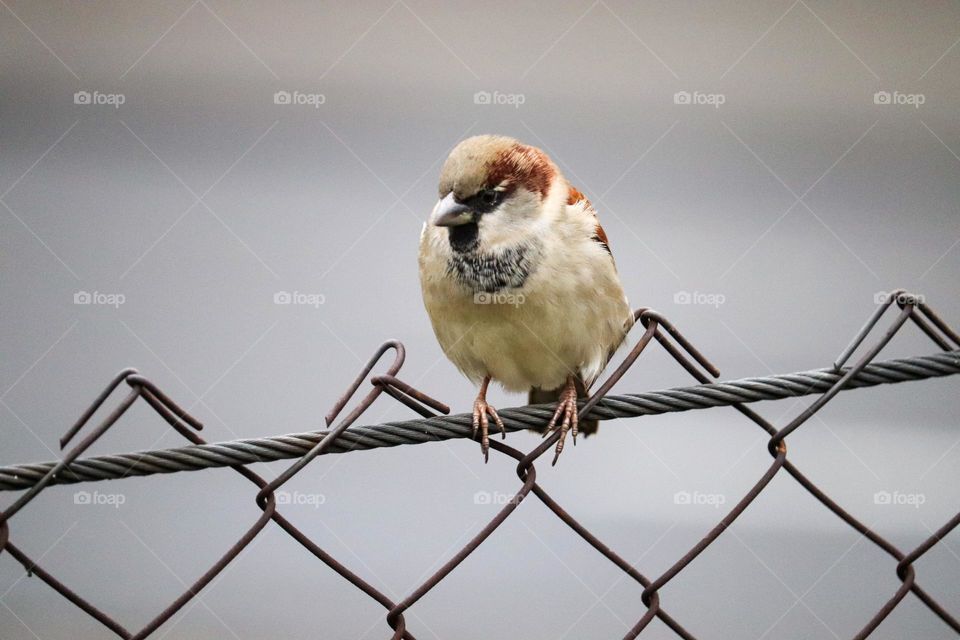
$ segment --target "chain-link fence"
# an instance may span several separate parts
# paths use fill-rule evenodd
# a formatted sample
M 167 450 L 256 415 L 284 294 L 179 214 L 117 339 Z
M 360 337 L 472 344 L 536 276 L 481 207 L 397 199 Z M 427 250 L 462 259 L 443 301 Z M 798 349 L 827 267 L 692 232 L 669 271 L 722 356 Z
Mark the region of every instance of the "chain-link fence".
M 148 638 L 198 594 L 260 534 L 271 520 L 322 562 L 384 608 L 393 639 L 415 637 L 403 614 L 460 565 L 532 494 L 599 553 L 643 587 L 635 624 L 624 637 L 638 638 L 656 617 L 683 639 L 698 637 L 668 612 L 659 592 L 680 574 L 740 516 L 778 473 L 787 473 L 836 516 L 891 557 L 900 586 L 853 638 L 867 638 L 910 592 L 959 635 L 960 621 L 924 590 L 918 580 L 913 564 L 960 524 L 959 512 L 913 550 L 901 550 L 849 513 L 788 460 L 786 439 L 840 392 L 849 389 L 960 374 L 960 338 L 922 299 L 901 290 L 891 293 L 831 367 L 814 371 L 713 383 L 719 372 L 667 319 L 652 310 L 640 309 L 634 315 L 645 331 L 621 364 L 580 407 L 579 415 L 601 420 L 730 406 L 769 434 L 770 466 L 733 508 L 694 546 L 659 576 L 650 578 L 601 541 L 538 484 L 535 462 L 560 439 L 556 430 L 527 454 L 493 439 L 491 449 L 516 460 L 520 487 L 486 526 L 407 596 L 397 603 L 314 542 L 278 511 L 277 490 L 319 455 L 475 436 L 470 414 L 447 416 L 450 408 L 397 378 L 406 356 L 401 342 L 384 342 L 327 416 L 328 431 L 208 444 L 197 433 L 203 426 L 155 385 L 131 368 L 119 373 L 61 439 L 61 447 L 67 447 L 122 383 L 131 389 L 115 408 L 58 462 L 19 465 L 0 468 L 0 491 L 24 491 L 0 516 L 0 553 L 6 551 L 29 572 L 123 639 Z M 48 486 L 213 468 L 231 467 L 258 487 L 255 499 L 262 513 L 241 538 L 186 590 L 142 629 L 133 632 L 37 564 L 13 542 L 10 520 Z M 193 444 L 176 449 L 80 458 L 141 397 L 175 430 Z M 700 384 L 686 388 L 613 396 L 609 392 L 653 340 L 666 350 Z M 910 320 L 942 350 L 932 355 L 876 362 L 877 355 Z M 422 416 L 418 419 L 370 426 L 352 426 L 384 391 Z M 785 426 L 775 426 L 746 405 L 753 402 L 809 395 L 819 396 Z M 551 405 L 536 405 L 499 411 L 507 431 L 544 427 L 554 410 Z M 336 420 L 382 358 L 392 349 L 394 358 L 385 374 L 369 377 L 372 388 L 346 416 Z M 269 482 L 248 468 L 247 464 L 293 458 L 292 466 Z M 900 311 L 875 344 L 861 348 L 889 309 Z M 845 366 L 857 350 L 863 352 L 852 366 Z

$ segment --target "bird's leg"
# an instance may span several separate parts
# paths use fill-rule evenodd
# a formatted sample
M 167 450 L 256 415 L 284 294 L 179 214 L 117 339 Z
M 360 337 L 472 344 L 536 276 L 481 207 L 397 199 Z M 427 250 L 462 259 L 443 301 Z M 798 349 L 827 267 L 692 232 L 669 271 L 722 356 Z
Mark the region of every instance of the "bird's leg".
M 555 429 L 560 428 L 560 437 L 556 446 L 553 464 L 557 461 L 563 449 L 566 435 L 569 430 L 572 434 L 574 445 L 578 434 L 578 411 L 577 402 L 578 396 L 575 382 L 573 377 L 568 377 L 566 384 L 561 392 L 557 408 L 546 429 L 545 436 Z
M 484 456 L 485 462 L 489 459 L 489 417 L 493 418 L 505 440 L 506 434 L 505 426 L 494 408 L 486 402 L 486 395 L 490 380 L 490 376 L 486 376 L 481 385 L 479 393 L 473 405 L 473 437 L 475 438 L 479 428 L 481 435 L 481 449 Z

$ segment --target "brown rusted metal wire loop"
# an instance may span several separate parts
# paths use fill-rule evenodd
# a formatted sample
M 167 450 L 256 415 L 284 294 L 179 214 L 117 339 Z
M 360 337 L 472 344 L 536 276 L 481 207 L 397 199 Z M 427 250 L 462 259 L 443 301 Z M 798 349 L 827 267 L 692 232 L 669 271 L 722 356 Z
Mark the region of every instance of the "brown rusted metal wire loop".
M 636 638 L 660 612 L 660 603 L 658 591 L 678 574 L 730 526 L 733 522 L 761 492 L 784 464 L 786 457 L 786 449 L 782 446 L 778 457 L 764 475 L 724 518 L 695 546 L 658 578 L 646 585 L 640 598 L 648 610 L 624 637 L 628 639 Z M 698 351 L 692 345 L 674 325 L 654 311 L 643 311 L 638 318 L 648 331 L 652 331 L 657 340 L 680 365 L 702 382 L 708 382 L 708 375 L 696 368 L 697 363 L 713 377 L 719 376 L 719 371 Z M 659 330 L 659 326 L 663 326 L 671 337 L 679 344 L 683 351 L 679 349 Z M 683 350 L 692 357 L 696 364 L 686 357 Z
M 119 637 L 127 639 L 132 635 L 121 625 L 109 616 L 81 597 L 34 562 L 24 553 L 10 542 L 4 545 L 0 545 L 0 549 L 4 549 L 23 566 L 28 575 L 35 575 L 69 601 L 103 625 Z
M 85 600 L 35 563 L 15 546 L 6 542 L 9 530 L 5 520 L 2 525 L 4 544 L 0 546 L 0 550 L 5 548 L 30 573 L 36 575 L 70 601 L 122 638 L 145 638 L 168 620 L 218 575 L 259 533 L 271 518 L 306 548 L 341 575 L 388 609 L 394 605 L 389 599 L 369 584 L 351 572 L 310 540 L 277 512 L 274 496 L 271 491 L 263 501 L 261 515 L 249 530 L 219 560 L 179 597 L 139 632 L 131 634 L 109 616 Z M 64 458 L 65 463 L 73 460 L 96 440 L 130 407 L 137 396 L 143 397 L 173 428 L 195 445 L 206 442 L 186 427 L 200 428 L 200 423 L 148 380 L 138 375 L 136 369 L 125 369 L 113 380 L 60 441 L 65 445 L 83 427 L 121 382 L 126 381 L 134 390 L 90 437 Z M 235 469 L 263 490 L 267 485 L 267 481 L 243 466 L 236 466 Z M 360 382 L 383 353 L 396 344 L 385 343 L 359 378 Z M 402 364 L 403 350 L 399 344 L 398 355 L 390 371 L 395 373 Z M 441 404 L 400 382 L 403 387 L 430 401 L 431 405 Z M 350 395 L 360 385 L 356 384 L 344 397 L 348 400 Z M 416 640 L 412 634 L 406 634 L 402 637 Z M 45 484 L 38 485 L 41 491 Z M 13 515 L 8 510 L 6 517 Z
M 664 573 L 645 588 L 640 599 L 649 607 L 653 606 L 653 595 L 687 566 L 728 528 L 761 492 L 769 483 L 785 463 L 787 449 L 783 448 L 773 463 L 761 478 L 724 518 L 691 549 Z M 649 612 L 623 637 L 629 639 L 636 638 L 652 619 Z
M 776 455 L 777 448 L 783 439 L 803 424 L 845 388 L 850 381 L 867 366 L 890 341 L 913 313 L 914 306 L 912 303 L 904 306 L 901 312 L 879 341 L 851 368 L 827 391 L 782 429 L 775 434 L 768 444 L 768 449 L 772 455 Z
M 501 510 L 469 541 L 451 558 L 408 596 L 394 607 L 387 615 L 387 622 L 395 631 L 393 639 L 398 640 L 403 628 L 400 624 L 400 615 L 409 608 L 450 573 L 491 535 L 509 516 L 529 493 L 533 487 L 536 479 L 536 472 L 531 463 L 522 486 L 507 502 Z M 491 440 L 490 445 L 492 449 L 518 459 L 523 457 L 522 453 L 496 440 Z
M 899 568 L 905 564 L 903 553 L 886 540 L 861 523 L 843 509 L 807 478 L 791 462 L 784 460 L 778 465 L 779 457 L 786 452 L 783 441 L 786 429 L 779 431 L 751 409 L 743 405 L 736 404 L 732 406 L 773 436 L 770 444 L 775 461 L 773 467 L 783 467 L 806 489 L 833 512 L 876 545 L 901 562 L 898 566 L 898 575 L 904 583 L 895 595 L 858 634 L 856 638 L 865 638 L 875 629 L 909 591 L 913 591 L 929 609 L 960 634 L 960 622 L 915 583 L 912 567 L 902 573 Z M 915 313 L 917 307 L 939 329 L 960 348 L 960 342 L 956 335 L 930 307 L 917 301 L 917 297 L 901 289 L 891 293 L 833 365 L 838 370 L 863 341 L 895 300 L 902 311 L 877 345 L 852 369 L 852 374 L 838 381 L 831 390 L 811 406 L 817 406 L 814 411 L 807 410 L 791 423 L 794 430 L 817 411 L 874 358 L 899 330 L 909 316 L 940 348 L 954 349 Z M 658 334 L 658 339 L 667 351 L 676 359 L 700 382 L 709 383 L 708 377 L 690 364 L 676 348 Z M 642 630 L 651 618 L 647 614 L 634 629 Z M 643 596 L 652 602 L 651 595 L 662 584 L 654 588 L 648 587 Z M 928 539 L 931 547 L 940 538 L 935 535 Z M 960 514 L 955 518 L 960 521 Z
M 900 560 L 905 556 L 897 548 L 864 525 L 843 509 L 805 476 L 788 459 L 784 467 L 803 487 L 834 513 L 884 551 L 896 559 Z M 957 631 L 960 632 L 960 624 L 955 620 L 918 586 L 914 585 L 913 590 L 916 595 Z M 733 404 L 735 409 L 756 423 L 768 433 L 772 435 L 776 433 L 777 429 L 751 409 L 741 404 Z M 869 329 L 873 327 L 890 304 L 884 304 L 863 330 L 863 335 L 855 338 L 853 347 L 834 364 L 838 370 L 855 347 L 859 345 Z M 662 344 L 676 359 L 681 357 L 674 347 L 665 339 Z M 707 376 L 699 372 L 691 371 L 696 379 L 704 384 L 709 382 Z M 938 345 L 950 347 L 935 333 L 930 335 Z M 938 317 L 932 310 L 925 306 L 920 309 L 929 316 Z M 895 296 L 906 293 L 904 289 L 889 294 Z M 920 319 L 917 326 L 925 327 Z M 945 326 L 941 320 L 938 325 Z
M 418 390 L 392 375 L 382 375 L 371 378 L 371 383 L 381 388 L 390 395 L 422 416 L 428 418 L 436 415 L 424 407 L 429 407 L 444 415 L 448 415 L 451 411 L 450 407 Z
M 327 415 L 326 420 L 328 426 L 333 422 L 355 394 L 363 382 L 386 352 L 392 348 L 395 352 L 395 357 L 386 374 L 371 379 L 372 388 L 356 407 L 310 451 L 272 481 L 264 484 L 256 497 L 257 503 L 262 509 L 264 496 L 269 495 L 288 481 L 328 447 L 361 415 L 368 409 L 384 390 L 396 389 L 399 395 L 389 394 L 428 418 L 434 414 L 412 402 L 417 401 L 448 413 L 449 409 L 442 403 L 413 388 L 395 377 L 401 368 L 405 359 L 405 347 L 398 341 L 392 340 L 385 343 L 378 349 Z M 413 635 L 406 631 L 402 610 L 395 613 L 398 606 L 368 583 L 316 547 L 305 535 L 286 522 L 285 529 L 338 573 L 388 609 L 398 630 L 394 637 L 415 640 Z
M 547 494 L 541 486 L 535 483 L 532 491 L 550 510 L 594 548 L 645 588 L 651 584 L 649 580 L 582 525 Z M 580 415 L 585 418 L 589 415 L 589 411 L 607 394 L 633 364 L 656 334 L 662 318 L 642 307 L 634 312 L 634 322 L 645 316 L 653 321 L 645 323 L 646 330 L 624 360 L 581 408 Z M 648 612 L 660 619 L 679 636 L 687 640 L 694 640 L 694 636 L 667 613 L 659 607 L 659 595 L 654 592 Z M 520 459 L 517 469 L 518 476 L 523 480 L 526 476 L 527 466 L 526 457 Z
M 960 349 L 960 337 L 919 297 L 901 289 L 891 292 L 833 364 L 839 376 L 820 396 L 780 429 L 740 402 L 727 403 L 770 435 L 768 449 L 773 459 L 768 469 L 705 536 L 656 579 L 650 579 L 587 529 L 537 483 L 534 462 L 559 441 L 560 433 L 556 429 L 528 453 L 493 440 L 490 448 L 517 461 L 516 472 L 521 483 L 511 500 L 467 543 L 402 601 L 394 602 L 315 543 L 277 511 L 274 492 L 323 452 L 328 450 L 384 392 L 424 418 L 450 413 L 450 407 L 397 378 L 405 358 L 405 348 L 395 339 L 382 344 L 324 418 L 328 426 L 334 423 L 367 379 L 372 387 L 354 407 L 308 451 L 270 482 L 238 463 L 232 467 L 259 488 L 254 500 L 261 513 L 240 538 L 182 594 L 139 631 L 133 633 L 57 579 L 12 543 L 9 520 L 55 480 L 58 474 L 72 473 L 68 466 L 111 428 L 138 399 L 143 398 L 169 426 L 194 445 L 206 444 L 197 432 L 203 425 L 136 369 L 125 369 L 117 374 L 60 440 L 65 449 L 124 381 L 131 389 L 99 424 L 0 514 L 0 553 L 7 551 L 29 574 L 34 575 L 121 639 L 140 639 L 150 636 L 197 595 L 272 521 L 314 556 L 384 608 L 393 639 L 415 640 L 403 615 L 450 574 L 498 529 L 530 493 L 598 552 L 644 588 L 640 597 L 643 613 L 624 638 L 636 638 L 657 617 L 681 639 L 692 640 L 696 637 L 663 609 L 659 591 L 677 576 L 736 521 L 782 468 L 836 516 L 898 562 L 894 568 L 901 585 L 854 637 L 858 640 L 869 637 L 910 592 L 959 635 L 960 622 L 918 584 L 914 563 L 960 524 L 960 512 L 909 553 L 905 553 L 846 511 L 787 459 L 786 438 L 817 413 L 865 369 L 909 320 L 945 352 Z M 637 309 L 633 321 L 645 330 L 621 363 L 578 409 L 579 419 L 585 419 L 654 340 L 700 384 L 709 385 L 720 372 L 670 321 L 651 309 Z M 842 367 L 862 347 L 890 307 L 900 311 L 887 329 L 847 370 Z M 395 357 L 382 375 L 370 374 L 391 349 Z
M 485 527 L 438 571 L 422 584 L 409 596 L 388 614 L 387 621 L 395 630 L 394 639 L 404 628 L 398 624 L 397 616 L 411 606 L 455 568 L 503 523 L 535 486 L 536 473 L 532 463 L 560 439 L 560 430 L 556 430 L 526 456 L 516 449 L 492 440 L 491 445 L 494 450 L 518 459 L 517 473 L 523 483 L 520 489 Z M 644 334 L 622 363 L 599 388 L 578 410 L 579 417 L 586 417 L 591 409 L 604 397 L 636 360 L 650 341 L 656 328 L 655 327 Z M 576 524 L 575 530 L 585 531 L 568 513 L 560 517 L 569 525 Z M 537 494 L 546 497 L 545 503 L 559 515 L 554 507 L 559 508 L 542 490 Z M 606 548 L 599 540 L 592 536 L 589 540 L 600 551 L 600 545 Z M 677 623 L 667 616 L 672 625 L 682 630 Z M 639 317 L 643 310 L 635 312 L 635 318 Z M 555 454 L 552 464 L 556 464 L 558 454 Z
M 31 501 L 61 472 L 104 434 L 123 414 L 133 403 L 139 395 L 139 389 L 134 389 L 127 395 L 119 406 L 91 433 L 75 447 L 35 485 L 22 494 L 18 500 L 6 510 L 0 513 L 0 523 L 5 523 L 14 515 Z M 71 428 L 61 441 L 65 444 L 68 437 L 76 434 L 86 421 L 83 421 Z M 94 411 L 87 411 L 91 416 Z M 100 406 L 96 401 L 95 405 Z M 115 387 L 115 383 L 110 383 Z

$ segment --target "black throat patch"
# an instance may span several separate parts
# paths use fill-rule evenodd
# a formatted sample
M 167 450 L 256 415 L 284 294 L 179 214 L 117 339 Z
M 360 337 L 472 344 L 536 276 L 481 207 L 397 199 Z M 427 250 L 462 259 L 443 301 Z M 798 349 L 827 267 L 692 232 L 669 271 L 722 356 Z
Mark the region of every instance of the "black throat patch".
M 466 224 L 453 226 L 449 228 L 448 234 L 451 247 L 455 253 L 460 253 L 475 250 L 478 244 L 478 237 L 479 233 L 478 226 L 476 222 Z
M 454 249 L 448 264 L 448 274 L 475 293 L 479 292 L 494 293 L 504 289 L 521 288 L 529 276 L 536 268 L 540 252 L 540 244 L 524 244 L 488 252 L 480 251 L 476 234 L 472 237 L 469 250 L 457 250 L 454 244 L 454 235 L 451 233 L 450 242 Z

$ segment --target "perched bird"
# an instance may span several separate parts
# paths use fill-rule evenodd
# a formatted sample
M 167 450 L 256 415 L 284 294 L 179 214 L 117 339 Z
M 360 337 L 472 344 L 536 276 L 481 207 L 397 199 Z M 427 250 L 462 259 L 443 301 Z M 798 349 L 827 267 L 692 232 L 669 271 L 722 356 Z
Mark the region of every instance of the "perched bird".
M 633 317 L 618 276 L 608 241 L 590 201 L 564 178 L 555 163 L 541 150 L 505 136 L 483 135 L 464 139 L 453 149 L 441 170 L 438 201 L 420 236 L 419 270 L 424 303 L 442 350 L 462 373 L 481 388 L 473 406 L 474 438 L 480 429 L 482 454 L 488 459 L 490 419 L 505 433 L 503 422 L 485 397 L 491 380 L 509 391 L 528 391 L 531 404 L 558 401 L 558 407 L 543 433 L 561 429 L 555 456 L 561 453 L 567 432 L 595 433 L 597 421 L 578 423 L 577 400 L 586 394 L 632 326 Z

